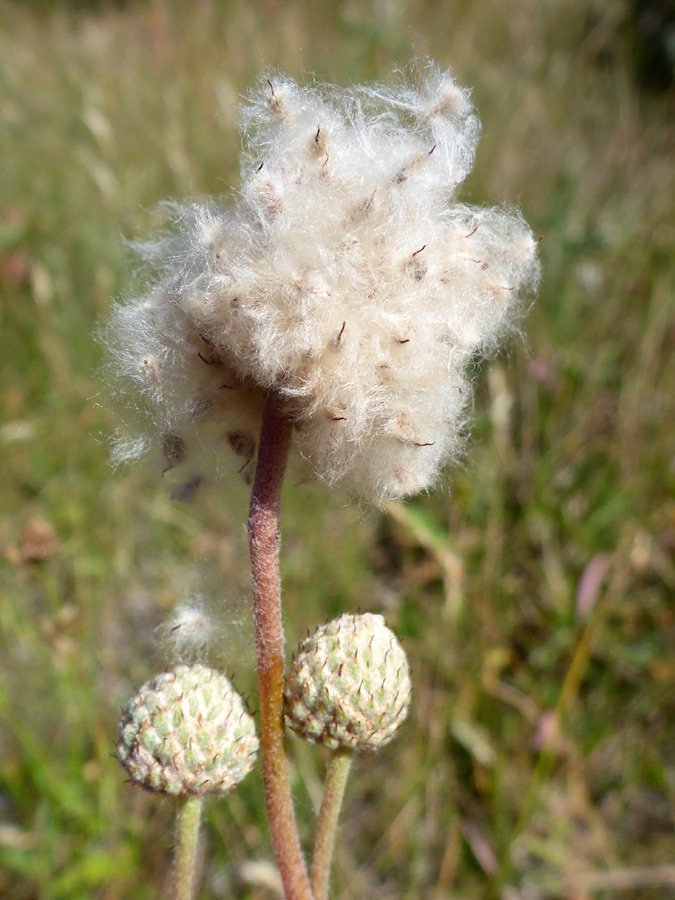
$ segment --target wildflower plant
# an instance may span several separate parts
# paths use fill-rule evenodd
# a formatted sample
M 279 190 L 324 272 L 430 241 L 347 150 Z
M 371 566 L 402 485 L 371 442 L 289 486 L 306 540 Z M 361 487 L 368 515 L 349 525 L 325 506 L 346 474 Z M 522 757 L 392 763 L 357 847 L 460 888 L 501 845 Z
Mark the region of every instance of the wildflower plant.
M 207 202 L 172 206 L 173 231 L 139 247 L 153 274 L 146 294 L 116 306 L 107 332 L 110 366 L 121 394 L 129 393 L 147 414 L 141 436 L 119 438 L 116 458 L 130 459 L 155 446 L 169 469 L 206 449 L 215 460 L 233 451 L 245 472 L 254 472 L 248 528 L 252 568 L 263 775 L 272 841 L 287 898 L 320 899 L 326 895 L 334 827 L 347 769 L 328 777 L 325 806 L 320 815 L 311 885 L 297 836 L 286 765 L 284 714 L 299 734 L 330 747 L 341 758 L 386 743 L 406 715 L 411 687 L 404 653 L 379 616 L 344 617 L 322 628 L 301 646 L 285 681 L 278 559 L 280 491 L 289 453 L 293 452 L 308 477 L 377 503 L 425 490 L 461 451 L 471 390 L 466 368 L 516 327 L 539 278 L 535 239 L 517 211 L 471 207 L 454 199 L 472 164 L 480 127 L 469 93 L 430 62 L 388 84 L 342 90 L 321 84 L 302 87 L 283 75 L 264 75 L 242 108 L 242 184 L 232 207 Z

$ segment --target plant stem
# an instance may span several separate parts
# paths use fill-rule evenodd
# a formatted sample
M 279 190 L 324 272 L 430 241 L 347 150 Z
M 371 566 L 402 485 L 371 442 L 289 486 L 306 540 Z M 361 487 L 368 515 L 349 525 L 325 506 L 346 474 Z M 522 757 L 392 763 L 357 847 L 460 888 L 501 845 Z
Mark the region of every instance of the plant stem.
M 315 900 L 326 900 L 337 823 L 354 752 L 345 749 L 333 752 L 328 763 L 324 793 L 317 826 L 312 866 L 312 889 Z
M 202 797 L 188 797 L 180 799 L 176 823 L 176 843 L 174 865 L 174 900 L 192 900 L 195 884 L 195 877 L 197 848 L 203 801 Z
M 280 535 L 279 530 L 280 497 L 290 441 L 291 425 L 281 411 L 278 396 L 269 392 L 264 401 L 255 478 L 252 491 L 248 525 L 254 599 L 254 611 L 263 773 L 267 812 L 273 847 L 287 900 L 313 900 L 298 836 L 291 795 L 286 754 L 283 703 L 284 669 L 279 564 Z

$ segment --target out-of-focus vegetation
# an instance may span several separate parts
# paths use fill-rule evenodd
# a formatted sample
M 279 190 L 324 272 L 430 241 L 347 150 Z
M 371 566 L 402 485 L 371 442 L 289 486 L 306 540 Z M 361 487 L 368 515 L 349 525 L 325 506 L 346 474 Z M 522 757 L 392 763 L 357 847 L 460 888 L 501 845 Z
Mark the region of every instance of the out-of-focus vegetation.
M 473 90 L 485 131 L 464 197 L 471 202 L 516 201 L 542 239 L 543 289 L 526 325 L 527 339 L 477 371 L 476 425 L 466 467 L 449 475 L 450 488 L 383 512 L 360 510 L 317 488 L 289 483 L 284 500 L 284 575 L 289 647 L 307 627 L 349 608 L 383 611 L 406 645 L 414 671 L 415 699 L 410 723 L 379 757 L 360 759 L 348 793 L 332 894 L 340 900 L 663 898 L 675 890 L 675 606 L 675 456 L 675 324 L 672 12 L 665 3 L 540 0 L 431 3 L 402 0 L 58 3 L 0 3 L 0 453 L 0 896 L 9 900 L 161 897 L 171 852 L 172 804 L 127 787 L 112 753 L 119 707 L 137 685 L 164 665 L 153 632 L 178 598 L 193 590 L 226 598 L 228 667 L 254 699 L 244 529 L 246 487 L 233 478 L 198 493 L 190 506 L 171 499 L 163 481 L 142 467 L 113 473 L 105 443 L 117 420 L 99 402 L 97 327 L 112 297 L 132 288 L 131 263 L 122 239 L 149 231 L 160 199 L 226 193 L 237 178 L 236 102 L 264 65 L 347 83 L 380 77 L 417 54 L 431 55 Z M 264 898 L 276 896 L 258 772 L 228 799 L 209 806 L 202 898 Z M 323 766 L 320 753 L 291 739 L 299 819 L 305 840 L 311 837 Z M 659 56 L 659 78 L 644 61 Z

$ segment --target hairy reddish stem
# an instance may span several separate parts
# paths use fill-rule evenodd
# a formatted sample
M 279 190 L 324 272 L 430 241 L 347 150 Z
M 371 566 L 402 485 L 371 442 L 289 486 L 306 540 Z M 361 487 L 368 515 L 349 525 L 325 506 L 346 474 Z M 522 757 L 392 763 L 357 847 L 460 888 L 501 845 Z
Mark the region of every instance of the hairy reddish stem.
M 312 900 L 312 894 L 298 836 L 291 795 L 286 755 L 283 702 L 284 667 L 279 565 L 280 534 L 279 529 L 280 497 L 290 441 L 291 425 L 281 412 L 278 398 L 271 392 L 264 400 L 255 479 L 252 491 L 248 525 L 254 599 L 255 637 L 259 695 L 260 725 L 266 807 L 274 851 L 287 900 Z

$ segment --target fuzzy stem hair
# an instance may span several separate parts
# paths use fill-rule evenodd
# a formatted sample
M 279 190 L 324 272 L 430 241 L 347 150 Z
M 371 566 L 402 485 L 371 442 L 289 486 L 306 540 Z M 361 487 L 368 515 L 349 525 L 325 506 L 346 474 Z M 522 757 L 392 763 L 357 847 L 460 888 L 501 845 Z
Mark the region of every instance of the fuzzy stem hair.
M 248 527 L 254 597 L 254 612 L 263 771 L 266 806 L 273 847 L 287 900 L 312 900 L 312 894 L 298 836 L 291 795 L 286 754 L 283 702 L 284 668 L 279 563 L 280 534 L 279 529 L 280 499 L 291 435 L 291 424 L 281 411 L 278 397 L 270 391 L 264 399 L 256 471 L 251 498 Z

